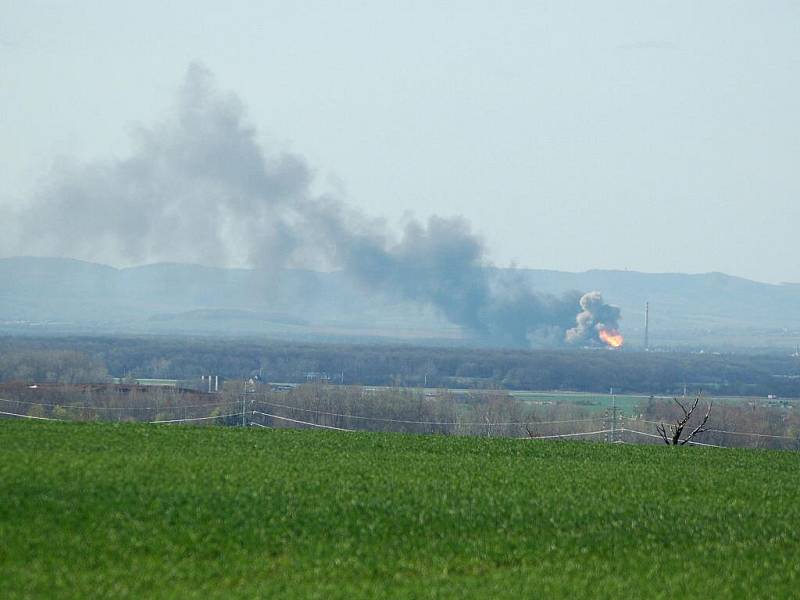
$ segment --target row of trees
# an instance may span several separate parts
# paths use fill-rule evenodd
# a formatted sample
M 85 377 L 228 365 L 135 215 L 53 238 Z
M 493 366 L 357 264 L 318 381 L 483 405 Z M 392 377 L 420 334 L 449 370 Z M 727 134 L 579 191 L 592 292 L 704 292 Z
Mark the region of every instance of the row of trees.
M 771 406 L 753 402 L 721 400 L 714 403 L 696 398 L 657 399 L 653 396 L 623 415 L 565 401 L 521 402 L 502 390 L 477 390 L 455 393 L 449 391 L 311 384 L 281 390 L 269 385 L 245 385 L 240 381 L 228 381 L 222 392 L 209 394 L 185 389 L 124 384 L 0 384 L 0 410 L 7 413 L 63 420 L 147 421 L 186 422 L 199 425 L 208 424 L 239 425 L 243 422 L 276 428 L 316 427 L 363 431 L 503 437 L 547 437 L 679 445 L 693 442 L 730 447 L 800 449 L 800 413 L 790 404 Z
M 124 384 L 34 384 L 13 383 L 0 385 L 0 411 L 33 417 L 64 420 L 149 421 L 188 419 L 203 419 L 207 417 L 236 413 L 240 411 L 240 404 L 233 394 L 205 394 L 190 390 L 167 387 L 154 387 Z M 232 417 L 230 423 L 237 422 Z
M 727 447 L 740 447 L 800 450 L 800 411 L 791 403 L 771 405 L 759 402 L 722 400 L 713 403 L 713 399 L 698 396 L 693 399 L 675 398 L 670 400 L 651 398 L 637 407 L 636 414 L 626 420 L 630 427 L 650 433 L 654 426 L 661 439 L 651 438 L 652 443 L 678 444 L 696 442 Z M 637 443 L 648 440 L 636 439 Z
M 534 431 L 543 435 L 592 430 L 604 417 L 591 414 L 587 408 L 568 403 L 553 403 L 535 406 L 519 402 L 503 391 L 478 391 L 457 395 L 445 390 L 370 389 L 357 386 L 303 385 L 285 392 L 264 384 L 253 388 L 230 380 L 220 393 L 203 393 L 170 387 L 147 387 L 125 384 L 72 385 L 68 384 L 0 384 L 0 410 L 30 417 L 66 420 L 141 421 L 179 421 L 185 419 L 192 424 L 242 424 L 241 412 L 245 411 L 245 421 L 276 428 L 318 427 L 365 431 L 490 436 L 523 437 Z
M 43 350 L 33 349 L 0 352 L 0 382 L 7 381 L 13 381 L 59 383 L 74 383 L 103 382 L 109 380 L 109 374 L 105 362 L 99 357 L 93 357 L 84 352 L 70 349 L 55 349 Z
M 40 338 L 0 337 L 0 381 L 102 381 L 107 375 L 183 379 L 193 379 L 209 372 L 237 380 L 260 372 L 269 381 L 305 382 L 308 373 L 325 373 L 333 380 L 352 385 L 422 386 L 448 388 L 484 388 L 568 390 L 603 392 L 612 386 L 617 390 L 677 395 L 686 387 L 701 388 L 714 395 L 777 395 L 783 397 L 800 397 L 800 359 L 788 356 L 764 355 L 756 356 L 598 351 L 555 351 L 312 344 L 234 340 L 144 337 L 110 338 Z
M 399 389 L 367 390 L 359 387 L 308 385 L 283 392 L 264 388 L 250 395 L 251 405 L 260 413 L 259 422 L 277 428 L 304 427 L 304 423 L 356 430 L 514 437 L 559 437 L 599 441 L 603 440 L 676 445 L 695 443 L 732 447 L 784 449 L 800 450 L 800 413 L 790 405 L 778 406 L 721 400 L 716 403 L 703 397 L 663 399 L 650 398 L 619 419 L 610 410 L 600 411 L 566 401 L 533 404 L 520 402 L 501 390 L 487 390 L 456 394 L 443 390 L 424 392 Z M 647 434 L 643 437 L 631 433 L 631 429 Z M 602 435 L 579 435 L 604 430 Z
M 581 406 L 569 403 L 552 403 L 537 405 L 520 402 L 502 390 L 478 390 L 464 394 L 455 394 L 446 390 L 368 389 L 356 386 L 315 385 L 303 385 L 288 391 L 278 391 L 265 386 L 248 396 L 258 422 L 277 428 L 320 425 L 325 427 L 369 431 L 515 437 L 531 435 L 552 435 L 597 429 L 604 417 Z

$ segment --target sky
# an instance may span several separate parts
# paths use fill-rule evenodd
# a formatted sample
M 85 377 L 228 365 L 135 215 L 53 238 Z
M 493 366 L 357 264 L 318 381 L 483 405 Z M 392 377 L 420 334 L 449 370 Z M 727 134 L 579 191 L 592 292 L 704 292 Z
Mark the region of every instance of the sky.
M 236 95 L 255 139 L 271 152 L 299 156 L 309 166 L 313 192 L 338 197 L 346 206 L 399 230 L 410 217 L 462 217 L 485 243 L 487 258 L 498 265 L 576 271 L 599 268 L 662 272 L 722 272 L 767 282 L 800 281 L 798 234 L 800 215 L 800 3 L 787 1 L 449 2 L 211 2 L 46 2 L 0 1 L 0 203 L 7 226 L 47 213 L 47 191 L 65 164 L 108 164 L 136 153 L 137 133 L 167 119 L 190 69 L 199 64 L 212 75 L 217 89 Z M 29 226 L 0 246 L 3 255 L 40 253 Z M 85 252 L 79 256 L 113 264 L 141 261 L 141 256 L 99 255 Z

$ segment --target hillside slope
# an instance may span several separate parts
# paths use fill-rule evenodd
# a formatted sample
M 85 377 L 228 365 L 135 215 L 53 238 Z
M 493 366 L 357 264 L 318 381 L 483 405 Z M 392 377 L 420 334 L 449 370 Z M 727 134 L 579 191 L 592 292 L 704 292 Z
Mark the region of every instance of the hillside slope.
M 372 337 L 456 340 L 466 335 L 428 307 L 375 292 L 348 279 L 344 274 L 294 270 L 264 271 L 216 268 L 182 264 L 157 264 L 125 269 L 67 259 L 41 258 L 0 258 L 0 326 L 3 330 L 58 329 L 71 331 L 274 335 L 297 338 L 347 338 Z M 678 274 L 652 274 L 623 271 L 590 271 L 579 273 L 539 270 L 497 271 L 498 277 L 522 276 L 532 289 L 557 295 L 569 290 L 598 290 L 623 309 L 622 329 L 633 346 L 642 343 L 644 302 L 651 302 L 651 339 L 655 345 L 702 345 L 717 340 L 721 345 L 755 347 L 778 343 L 791 348 L 800 334 L 800 284 L 771 285 L 716 273 L 696 275 Z

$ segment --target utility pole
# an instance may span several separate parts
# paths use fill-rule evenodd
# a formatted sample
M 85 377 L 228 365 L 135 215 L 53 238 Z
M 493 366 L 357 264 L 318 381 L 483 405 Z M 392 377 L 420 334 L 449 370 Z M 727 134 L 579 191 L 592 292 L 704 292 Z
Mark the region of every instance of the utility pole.
M 244 384 L 243 391 L 241 395 L 242 401 L 242 421 L 241 423 L 242 427 L 246 427 L 245 421 L 246 399 L 247 383 L 245 380 Z
M 612 386 L 610 389 L 610 393 L 612 401 L 611 413 L 610 440 L 609 438 L 610 443 L 614 443 L 616 440 L 616 430 L 617 410 L 614 392 Z

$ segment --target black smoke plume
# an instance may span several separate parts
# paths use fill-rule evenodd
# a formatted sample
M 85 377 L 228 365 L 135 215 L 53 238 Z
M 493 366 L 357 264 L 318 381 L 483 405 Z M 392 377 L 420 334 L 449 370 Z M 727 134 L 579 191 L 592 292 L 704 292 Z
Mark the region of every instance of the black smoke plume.
M 153 127 L 138 129 L 134 152 L 127 158 L 80 165 L 63 165 L 35 196 L 30 206 L 13 217 L 18 229 L 13 248 L 31 254 L 58 255 L 119 264 L 171 261 L 272 269 L 301 266 L 343 270 L 366 287 L 435 306 L 446 318 L 485 338 L 522 345 L 561 343 L 578 309 L 578 293 L 558 298 L 533 293 L 519 276 L 491 268 L 482 242 L 463 218 L 431 217 L 427 222 L 411 221 L 399 237 L 377 220 L 371 219 L 332 197 L 312 193 L 312 173 L 304 158 L 288 152 L 267 153 L 258 142 L 255 129 L 248 124 L 239 98 L 218 91 L 209 72 L 199 65 L 190 66 L 173 114 Z

